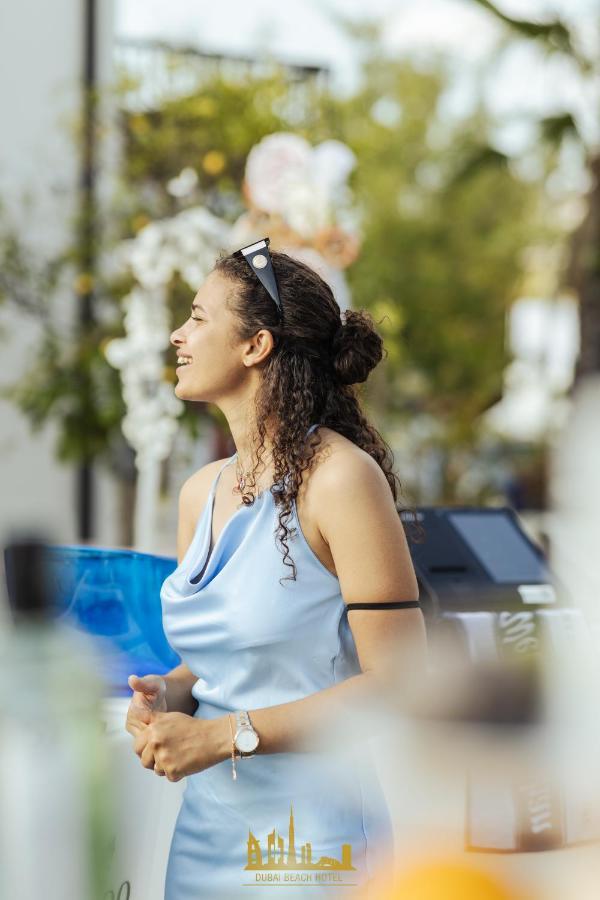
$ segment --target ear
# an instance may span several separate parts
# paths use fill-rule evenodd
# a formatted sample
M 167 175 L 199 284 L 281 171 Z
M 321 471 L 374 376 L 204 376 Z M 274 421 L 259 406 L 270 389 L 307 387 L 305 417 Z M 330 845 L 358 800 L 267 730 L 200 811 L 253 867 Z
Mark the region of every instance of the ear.
M 273 351 L 275 344 L 272 333 L 268 329 L 262 328 L 251 338 L 245 343 L 242 359 L 243 364 L 247 367 L 257 365 L 265 361 Z

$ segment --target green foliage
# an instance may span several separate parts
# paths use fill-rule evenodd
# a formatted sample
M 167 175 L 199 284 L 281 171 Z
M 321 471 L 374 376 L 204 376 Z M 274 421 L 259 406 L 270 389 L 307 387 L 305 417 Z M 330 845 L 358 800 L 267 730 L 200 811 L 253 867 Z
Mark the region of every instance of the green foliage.
M 290 127 L 289 86 L 282 71 L 266 77 L 256 77 L 243 81 L 230 81 L 219 75 L 214 76 L 199 93 L 167 100 L 157 109 L 142 113 L 122 112 L 122 130 L 125 137 L 125 152 L 122 176 L 129 192 L 135 191 L 141 201 L 135 210 L 135 216 L 157 218 L 175 213 L 181 206 L 166 190 L 166 182 L 188 166 L 197 170 L 199 181 L 194 197 L 199 199 L 215 213 L 233 219 L 244 210 L 241 188 L 247 155 L 253 146 L 267 134 Z
M 556 289 L 568 288 L 576 291 L 579 299 L 580 345 L 574 380 L 576 384 L 583 375 L 596 375 L 600 368 L 600 355 L 597 338 L 600 328 L 600 293 L 597 274 L 600 267 L 600 182 L 597 175 L 600 170 L 600 154 L 597 140 L 577 125 L 582 113 L 580 103 L 572 100 L 571 104 L 552 115 L 538 119 L 539 144 L 544 153 L 546 170 L 549 176 L 559 168 L 561 152 L 567 144 L 581 151 L 589 179 L 589 189 L 584 200 L 587 210 L 573 234 L 560 234 L 563 243 L 569 242 L 563 271 L 557 275 Z M 563 56 L 568 61 L 571 78 L 575 77 L 576 90 L 570 92 L 572 97 L 594 96 L 600 73 L 600 61 L 593 42 L 581 40 L 575 28 L 570 28 L 558 19 L 542 23 L 507 17 L 491 0 L 473 0 L 506 25 L 511 34 L 528 38 L 533 47 L 541 48 L 554 58 Z M 584 20 L 588 31 L 592 23 L 592 18 Z M 596 14 L 596 29 L 600 21 Z M 593 107 L 597 117 L 597 107 Z
M 333 108 L 329 100 L 326 117 L 338 123 L 338 136 L 352 147 L 360 160 L 353 184 L 364 216 L 365 238 L 362 254 L 349 272 L 354 303 L 387 318 L 380 324 L 388 349 L 383 414 L 394 419 L 404 411 L 423 410 L 442 420 L 456 441 L 473 441 L 477 427 L 477 416 L 500 398 L 505 363 L 504 324 L 507 308 L 515 297 L 522 269 L 522 248 L 533 236 L 537 188 L 518 179 L 504 156 L 484 141 L 490 126 L 482 109 L 453 133 L 449 128 L 434 144 L 430 138 L 435 129 L 440 95 L 445 85 L 443 72 L 416 73 L 407 63 L 385 60 L 368 65 L 369 77 L 360 93 Z M 382 97 L 402 111 L 394 127 L 382 125 L 374 116 L 373 104 Z M 413 394 L 408 387 L 410 373 L 418 373 Z
M 99 349 L 103 341 L 101 328 L 93 328 L 69 351 L 55 330 L 49 329 L 44 332 L 34 365 L 22 375 L 16 383 L 2 389 L 1 396 L 17 404 L 29 420 L 33 431 L 39 431 L 48 419 L 55 418 L 61 423 L 56 451 L 58 459 L 65 461 L 91 460 L 105 454 L 111 437 L 119 430 L 125 409 L 118 372 L 107 364 Z
M 473 2 L 490 12 L 524 38 L 533 39 L 541 43 L 550 51 L 559 51 L 572 57 L 577 57 L 577 49 L 569 29 L 563 22 L 557 19 L 546 22 L 535 22 L 512 17 L 503 12 L 489 0 L 473 0 Z

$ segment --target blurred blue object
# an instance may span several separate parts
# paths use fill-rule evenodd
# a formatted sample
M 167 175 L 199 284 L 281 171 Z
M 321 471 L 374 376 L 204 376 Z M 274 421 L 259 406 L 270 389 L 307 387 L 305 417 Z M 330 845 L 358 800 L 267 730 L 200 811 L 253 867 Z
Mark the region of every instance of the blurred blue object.
M 110 696 L 130 696 L 132 691 L 126 681 L 129 675 L 164 674 L 182 661 L 169 644 L 163 631 L 160 592 L 163 580 L 176 569 L 177 559 L 129 550 L 73 545 L 49 545 L 49 568 L 53 583 L 58 620 L 91 636 L 102 669 L 100 675 Z

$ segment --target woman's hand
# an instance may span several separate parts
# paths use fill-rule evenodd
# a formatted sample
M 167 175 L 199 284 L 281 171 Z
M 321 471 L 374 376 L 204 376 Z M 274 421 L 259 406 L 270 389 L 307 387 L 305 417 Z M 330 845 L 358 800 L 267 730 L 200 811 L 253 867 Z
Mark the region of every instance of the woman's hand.
M 165 775 L 171 782 L 178 782 L 185 776 L 199 772 L 223 760 L 227 755 L 227 744 L 224 729 L 227 725 L 226 716 L 215 719 L 202 719 L 178 712 L 150 711 L 148 715 L 150 720 L 135 736 L 134 749 L 144 767 L 154 770 L 158 775 Z
M 150 674 L 141 678 L 135 675 L 130 675 L 127 682 L 134 692 L 127 711 L 126 730 L 135 737 L 150 723 L 150 713 L 154 711 L 167 712 L 166 697 L 166 681 L 162 676 Z

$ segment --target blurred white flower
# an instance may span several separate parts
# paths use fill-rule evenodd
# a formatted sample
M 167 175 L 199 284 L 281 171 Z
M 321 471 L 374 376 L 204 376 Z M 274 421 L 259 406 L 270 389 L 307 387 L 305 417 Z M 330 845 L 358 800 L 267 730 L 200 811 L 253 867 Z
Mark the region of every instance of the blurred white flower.
M 161 461 L 169 456 L 177 430 L 177 420 L 186 407 L 175 395 L 172 384 L 165 380 L 164 352 L 169 346 L 170 333 L 167 286 L 178 272 L 194 293 L 213 267 L 218 253 L 228 245 L 230 226 L 202 207 L 191 207 L 169 219 L 153 222 L 140 229 L 135 238 L 122 242 L 115 255 L 117 270 L 132 272 L 137 284 L 123 300 L 125 336 L 108 342 L 104 350 L 107 361 L 119 370 L 126 413 L 121 423 L 122 432 L 135 453 L 135 463 L 140 476 L 136 498 L 135 539 L 151 546 L 159 484 L 157 472 Z M 192 169 L 184 169 L 177 178 L 169 181 L 168 190 L 175 196 L 182 196 L 196 185 L 197 175 Z
M 123 434 L 136 452 L 136 465 L 139 471 L 146 471 L 168 456 L 177 430 L 177 419 L 184 410 L 184 403 L 174 395 L 172 384 L 164 380 L 164 351 L 169 345 L 170 334 L 166 287 L 176 273 L 180 273 L 193 292 L 212 269 L 218 252 L 228 245 L 230 226 L 202 207 L 193 207 L 185 210 L 170 219 L 150 223 L 141 229 L 135 238 L 123 242 L 117 250 L 118 267 L 128 266 L 138 284 L 123 301 L 125 337 L 111 340 L 105 347 L 105 355 L 109 363 L 120 371 L 123 395 L 127 410 L 122 422 Z M 181 196 L 195 185 L 198 175 L 189 167 L 169 183 L 168 188 L 173 195 Z
M 136 464 L 139 469 L 168 457 L 176 430 L 175 419 L 183 412 L 184 404 L 173 393 L 172 386 L 164 381 L 164 368 L 163 353 L 170 336 L 169 326 L 164 291 L 159 289 L 152 291 L 135 287 L 123 301 L 125 311 L 124 322 L 126 337 L 111 340 L 105 347 L 105 355 L 109 363 L 120 370 L 124 398 L 127 410 L 122 422 L 123 434 L 136 452 Z
M 264 228 L 256 228 L 261 218 L 266 219 L 263 226 L 272 232 L 289 229 L 295 232 L 300 240 L 310 242 L 317 234 L 338 224 L 338 214 L 345 215 L 352 203 L 352 196 L 346 182 L 356 163 L 356 156 L 348 146 L 338 140 L 326 140 L 314 147 L 302 137 L 288 132 L 277 132 L 264 138 L 249 152 L 245 173 L 245 188 L 251 214 L 241 217 L 231 230 L 238 240 L 238 245 L 244 242 L 247 235 L 257 236 L 258 229 L 264 234 Z
M 333 139 L 324 141 L 315 147 L 312 153 L 311 166 L 314 181 L 321 186 L 329 198 L 333 199 L 337 192 L 346 182 L 357 161 L 355 154 L 346 144 Z
M 310 182 L 310 169 L 312 153 L 312 147 L 304 138 L 289 132 L 279 132 L 267 136 L 252 148 L 247 158 L 245 172 L 245 180 L 252 204 L 265 212 L 282 214 L 286 201 L 286 193 L 292 184 L 305 183 Z
M 202 207 L 194 207 L 183 211 L 170 219 L 151 223 L 142 228 L 134 239 L 127 242 L 126 257 L 136 279 L 141 285 L 150 290 L 168 284 L 176 272 L 180 272 L 194 291 L 213 266 L 218 252 L 227 245 L 230 226 Z
M 304 238 L 309 239 L 316 233 L 331 224 L 331 211 L 327 195 L 320 185 L 299 182 L 290 185 L 286 193 L 283 211 L 284 218 L 291 228 Z
M 191 193 L 198 182 L 198 176 L 196 171 L 190 167 L 184 167 L 177 177 L 173 178 L 167 182 L 167 190 L 173 197 L 181 198 L 186 196 Z
M 403 111 L 401 106 L 394 98 L 390 97 L 382 96 L 371 106 L 370 113 L 372 118 L 377 122 L 385 127 L 392 129 L 398 125 L 402 117 Z

